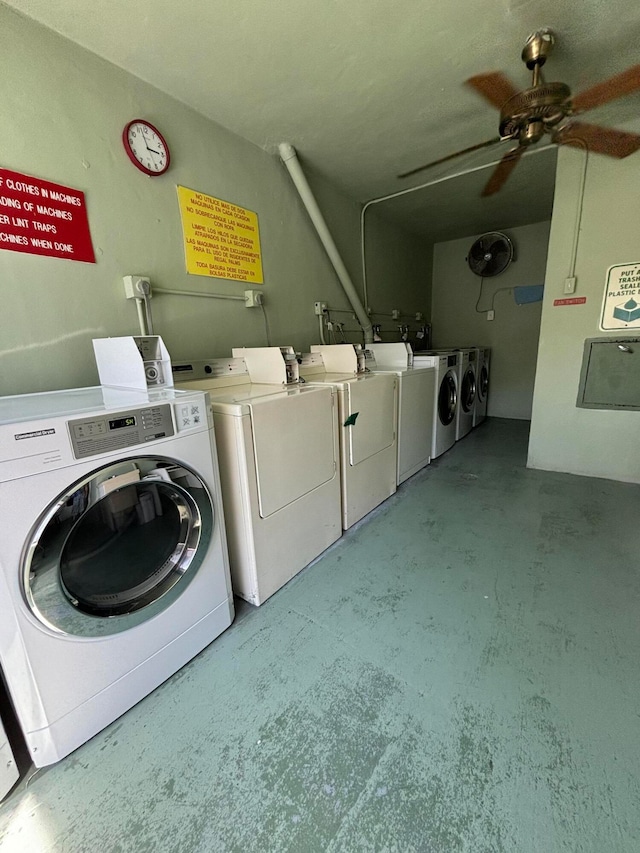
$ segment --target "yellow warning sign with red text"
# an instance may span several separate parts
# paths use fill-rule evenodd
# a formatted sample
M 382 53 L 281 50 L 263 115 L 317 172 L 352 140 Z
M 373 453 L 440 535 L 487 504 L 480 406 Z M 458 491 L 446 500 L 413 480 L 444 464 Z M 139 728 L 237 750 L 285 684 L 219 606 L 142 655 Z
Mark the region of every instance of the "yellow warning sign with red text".
M 257 214 L 233 204 L 182 186 L 177 186 L 183 232 L 187 273 L 227 279 L 256 284 L 263 283 L 263 275 Z

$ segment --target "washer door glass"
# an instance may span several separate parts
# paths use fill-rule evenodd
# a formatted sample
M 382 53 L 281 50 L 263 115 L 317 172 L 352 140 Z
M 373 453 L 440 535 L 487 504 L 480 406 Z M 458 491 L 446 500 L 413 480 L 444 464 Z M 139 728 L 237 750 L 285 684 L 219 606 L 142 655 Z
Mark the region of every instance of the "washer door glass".
M 483 364 L 481 369 L 479 382 L 478 385 L 478 398 L 483 401 L 486 397 L 488 392 L 488 371 L 485 365 Z
M 441 423 L 446 426 L 450 424 L 455 417 L 457 400 L 457 393 L 455 379 L 450 372 L 445 375 L 440 386 L 438 398 L 438 412 Z
M 473 408 L 476 396 L 476 381 L 475 374 L 472 368 L 470 366 L 465 373 L 462 381 L 461 394 L 461 402 L 463 410 L 468 414 Z
M 65 633 L 83 636 L 100 636 L 128 629 L 167 607 L 184 589 L 197 570 L 208 547 L 213 527 L 213 505 L 205 484 L 193 471 L 171 460 L 155 457 L 125 460 L 98 470 L 72 486 L 47 508 L 37 523 L 25 555 L 22 574 L 25 597 L 35 615 L 47 625 Z

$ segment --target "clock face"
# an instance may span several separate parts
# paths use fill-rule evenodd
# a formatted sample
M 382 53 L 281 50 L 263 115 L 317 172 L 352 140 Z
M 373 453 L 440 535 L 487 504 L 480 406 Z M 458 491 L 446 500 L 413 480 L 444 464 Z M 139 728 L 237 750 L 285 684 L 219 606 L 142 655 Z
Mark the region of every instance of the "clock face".
M 140 119 L 136 119 L 127 124 L 123 132 L 123 143 L 128 156 L 135 166 L 146 174 L 152 176 L 162 175 L 169 168 L 170 156 L 168 145 L 160 132 L 152 124 Z

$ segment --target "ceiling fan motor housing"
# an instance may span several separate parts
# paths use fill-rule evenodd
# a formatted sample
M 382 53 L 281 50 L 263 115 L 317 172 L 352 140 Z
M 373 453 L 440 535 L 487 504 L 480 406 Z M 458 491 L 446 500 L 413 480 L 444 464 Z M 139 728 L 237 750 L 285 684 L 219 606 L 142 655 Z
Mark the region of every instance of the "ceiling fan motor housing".
M 571 92 L 568 86 L 560 82 L 542 83 L 518 93 L 506 101 L 501 109 L 499 129 L 500 135 L 504 138 L 519 138 L 525 145 L 529 142 L 537 141 L 547 128 L 555 126 L 570 113 L 571 105 Z M 535 139 L 526 139 L 526 129 L 530 123 L 542 122 L 542 133 Z M 523 130 L 525 138 L 522 138 Z

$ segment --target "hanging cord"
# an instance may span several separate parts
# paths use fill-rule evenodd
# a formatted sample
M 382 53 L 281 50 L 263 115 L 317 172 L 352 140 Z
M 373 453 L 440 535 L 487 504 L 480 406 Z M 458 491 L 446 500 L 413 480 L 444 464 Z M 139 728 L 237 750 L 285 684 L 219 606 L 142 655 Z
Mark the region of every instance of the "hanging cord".
M 264 302 L 261 302 L 260 305 L 263 314 L 265 329 L 267 344 L 267 346 L 271 347 L 271 340 L 269 324 L 267 314 L 265 307 Z
M 568 278 L 575 278 L 575 271 L 582 214 L 589 150 L 587 143 L 581 138 L 575 137 L 571 139 L 571 143 L 580 146 L 584 152 L 584 158 L 581 172 L 576 211 L 576 217 L 570 264 Z
M 485 277 L 481 276 L 479 296 L 475 306 L 475 309 L 476 313 L 486 313 L 486 311 L 480 311 L 478 307 L 482 298 L 482 292 L 483 288 L 484 278 Z

